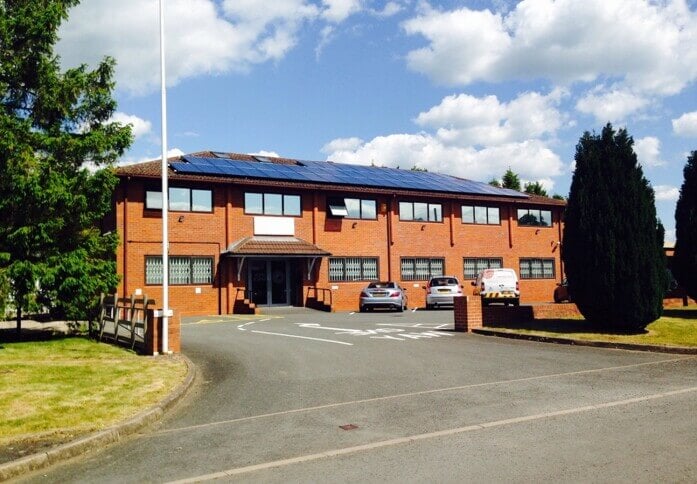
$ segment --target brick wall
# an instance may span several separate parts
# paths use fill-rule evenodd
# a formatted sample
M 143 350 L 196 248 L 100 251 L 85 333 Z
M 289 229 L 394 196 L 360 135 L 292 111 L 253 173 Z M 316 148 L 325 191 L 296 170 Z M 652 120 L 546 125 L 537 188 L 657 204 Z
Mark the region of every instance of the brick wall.
M 244 214 L 244 191 L 293 193 L 302 196 L 302 216 L 294 217 L 295 235 L 339 257 L 378 257 L 380 279 L 398 281 L 407 291 L 410 307 L 425 307 L 425 281 L 400 281 L 400 262 L 403 257 L 445 258 L 445 273 L 459 278 L 467 296 L 472 294 L 471 281 L 463 279 L 463 257 L 502 257 L 504 266 L 519 271 L 520 257 L 551 258 L 555 260 L 555 279 L 520 280 L 521 303 L 551 301 L 554 288 L 563 277 L 558 242 L 561 236 L 560 207 L 540 206 L 553 211 L 553 226 L 549 228 L 519 227 L 515 217 L 516 209 L 522 202 L 481 203 L 428 198 L 419 196 L 399 197 L 352 192 L 281 189 L 261 186 L 247 187 L 232 183 L 208 184 L 171 180 L 169 185 L 213 189 L 213 213 L 169 212 L 170 255 L 214 257 L 215 281 L 209 285 L 170 286 L 170 307 L 181 315 L 206 315 L 232 312 L 238 288 L 246 287 L 246 266 L 237 279 L 238 260 L 220 256 L 232 242 L 253 235 L 254 216 Z M 122 278 L 118 294 L 129 295 L 138 291 L 162 302 L 162 287 L 145 285 L 145 255 L 159 256 L 162 252 L 161 242 L 162 234 L 161 211 L 144 209 L 145 188 L 159 190 L 159 180 L 146 181 L 136 178 L 122 181 L 116 193 L 114 220 L 122 241 L 117 256 L 117 265 Z M 307 293 L 306 288 L 313 286 L 331 289 L 335 310 L 357 310 L 360 290 L 368 283 L 364 281 L 346 282 L 329 281 L 328 259 L 324 258 L 316 263 L 311 280 L 307 280 L 305 260 L 297 263 L 303 279 L 293 303 L 302 304 Z M 343 196 L 376 200 L 378 211 L 377 220 L 359 220 L 334 218 L 327 215 L 327 196 Z M 398 201 L 442 203 L 443 222 L 399 221 Z M 461 207 L 462 203 L 500 206 L 501 225 L 462 224 Z

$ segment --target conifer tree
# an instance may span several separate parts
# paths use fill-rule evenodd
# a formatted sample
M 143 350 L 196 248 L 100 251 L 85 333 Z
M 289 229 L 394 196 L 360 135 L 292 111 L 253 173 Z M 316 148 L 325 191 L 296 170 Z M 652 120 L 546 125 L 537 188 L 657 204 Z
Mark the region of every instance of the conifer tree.
M 684 178 L 676 208 L 675 216 L 676 224 L 676 241 L 672 267 L 673 274 L 682 287 L 684 287 L 691 298 L 697 299 L 697 151 L 692 151 L 683 170 Z
M 530 182 L 525 184 L 524 191 L 525 193 L 542 196 L 547 197 L 548 195 L 546 191 L 542 185 L 538 180 L 534 182 Z
M 609 123 L 603 129 L 600 135 L 584 133 L 576 147 L 576 167 L 573 177 L 566 211 L 562 254 L 571 295 L 584 317 L 590 322 L 612 330 L 640 330 L 660 316 L 665 288 L 665 267 L 660 226 L 656 217 L 653 190 L 644 176 L 633 149 L 633 140 L 623 128 L 616 132 Z
M 502 178 L 502 187 L 505 188 L 520 191 L 521 189 L 521 184 L 519 176 L 509 168 L 505 173 Z
M 105 213 L 109 211 L 116 178 L 109 167 L 93 172 L 85 167 L 86 161 L 98 166 L 114 162 L 132 142 L 131 129 L 109 121 L 117 106 L 112 97 L 114 62 L 107 58 L 91 71 L 84 65 L 61 72 L 54 50 L 59 26 L 77 0 L 0 0 L 0 274 L 10 285 L 9 291 L 17 313 L 17 331 L 21 329 L 22 312 L 31 308 L 33 302 L 49 308 L 54 314 L 72 319 L 85 317 L 101 291 L 113 289 L 118 281 L 114 255 L 118 240 L 116 234 L 102 234 L 98 227 Z

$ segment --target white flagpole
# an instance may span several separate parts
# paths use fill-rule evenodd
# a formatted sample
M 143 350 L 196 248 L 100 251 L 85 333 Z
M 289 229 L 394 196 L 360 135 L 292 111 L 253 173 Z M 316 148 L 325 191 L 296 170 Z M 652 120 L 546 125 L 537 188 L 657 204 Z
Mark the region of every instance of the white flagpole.
M 169 285 L 168 277 L 169 271 L 168 213 L 168 174 L 167 151 L 167 118 L 166 95 L 165 54 L 164 9 L 164 0 L 159 0 L 160 47 L 161 98 L 161 110 L 162 170 L 162 266 L 163 309 L 161 343 L 163 355 L 168 353 Z

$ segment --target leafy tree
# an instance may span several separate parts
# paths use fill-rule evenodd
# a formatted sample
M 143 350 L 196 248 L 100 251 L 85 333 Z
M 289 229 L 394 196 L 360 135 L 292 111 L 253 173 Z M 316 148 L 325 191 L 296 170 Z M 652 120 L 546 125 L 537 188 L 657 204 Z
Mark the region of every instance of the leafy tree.
M 584 133 L 576 147 L 576 169 L 573 176 L 565 218 L 563 257 L 571 295 L 587 321 L 615 330 L 638 330 L 660 317 L 665 289 L 665 267 L 662 244 L 662 228 L 657 221 L 653 190 L 644 176 L 633 149 L 633 140 L 623 128 L 616 132 L 609 123 L 599 135 Z
M 676 208 L 675 216 L 676 222 L 676 239 L 675 250 L 672 262 L 673 275 L 686 290 L 690 297 L 697 300 L 697 151 L 692 151 L 683 170 L 684 178 Z
M 116 234 L 102 235 L 97 225 L 109 209 L 116 178 L 109 167 L 92 172 L 85 168 L 86 161 L 98 166 L 108 165 L 120 157 L 132 141 L 131 129 L 109 121 L 117 106 L 112 97 L 114 60 L 107 58 L 93 71 L 84 65 L 62 72 L 53 50 L 59 26 L 78 0 L 0 1 L 0 269 L 9 282 L 11 295 L 17 312 L 17 331 L 21 329 L 22 311 L 29 310 L 34 300 L 49 308 L 54 314 L 75 318 L 88 316 L 99 292 L 113 289 L 117 282 L 114 253 L 117 242 Z
M 567 198 L 562 195 L 558 194 L 554 194 L 552 197 L 553 199 L 558 200 L 563 200 L 565 201 L 566 199 Z
M 501 188 L 501 182 L 497 179 L 496 178 L 492 178 L 488 183 L 490 185 L 499 188 Z
M 525 184 L 524 191 L 525 193 L 542 196 L 547 197 L 548 195 L 546 191 L 542 185 L 538 180 L 534 182 L 530 182 Z
M 514 190 L 521 191 L 521 184 L 519 176 L 509 168 L 505 173 L 502 178 L 502 187 Z
M 410 170 L 412 171 L 419 172 L 428 172 L 428 169 L 419 167 L 418 165 L 414 165 Z

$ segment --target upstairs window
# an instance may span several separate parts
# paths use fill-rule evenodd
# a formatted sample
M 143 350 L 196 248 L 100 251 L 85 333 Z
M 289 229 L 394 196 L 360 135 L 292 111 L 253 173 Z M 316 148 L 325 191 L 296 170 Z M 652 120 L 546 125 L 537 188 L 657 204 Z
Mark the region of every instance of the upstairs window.
M 551 211 L 547 210 L 531 209 L 518 209 L 517 212 L 518 226 L 527 226 L 550 227 L 552 226 L 552 216 Z
M 203 189 L 195 189 L 179 187 L 169 187 L 169 211 L 197 212 L 213 212 L 212 201 L 212 191 Z M 146 190 L 145 197 L 145 208 L 152 210 L 162 210 L 162 192 L 154 190 Z
M 343 217 L 349 219 L 364 219 L 375 220 L 377 216 L 376 201 L 368 199 L 346 198 L 330 198 L 328 201 L 328 211 L 331 216 L 338 217 Z
M 273 193 L 263 193 L 247 192 L 245 195 L 245 214 L 253 214 L 279 216 L 301 216 L 301 199 L 299 195 L 289 195 Z
M 399 202 L 399 216 L 401 221 L 435 222 L 442 222 L 442 204 L 435 204 L 419 202 Z
M 474 206 L 466 205 L 462 205 L 462 223 L 471 224 L 479 224 L 500 225 L 500 213 L 498 207 Z

